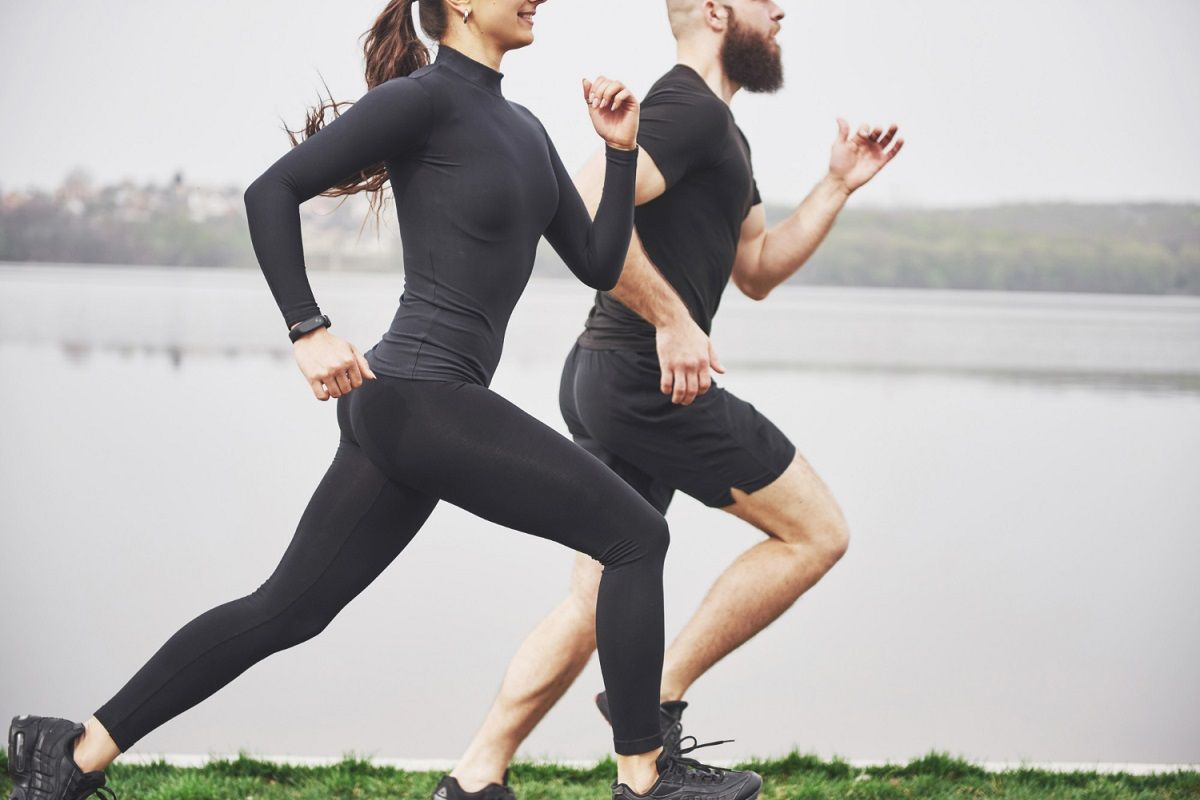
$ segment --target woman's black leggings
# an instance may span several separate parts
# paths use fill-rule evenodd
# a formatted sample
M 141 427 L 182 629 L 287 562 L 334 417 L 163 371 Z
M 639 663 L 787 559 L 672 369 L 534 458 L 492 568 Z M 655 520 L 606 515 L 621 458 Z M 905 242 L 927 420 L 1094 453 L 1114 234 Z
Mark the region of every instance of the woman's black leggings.
M 610 704 L 616 753 L 638 755 L 661 745 L 658 708 L 664 645 L 662 571 L 670 535 L 664 518 L 599 460 L 487 388 L 472 383 L 410 380 L 380 376 L 336 401 L 341 438 L 334 460 L 315 492 L 274 574 L 253 593 L 210 609 L 177 631 L 111 700 L 94 713 L 122 751 L 127 750 L 144 735 L 217 691 L 259 660 L 315 636 L 399 554 L 426 520 L 440 498 L 493 522 L 558 542 L 591 556 L 604 564 L 596 612 L 596 637 L 601 669 Z

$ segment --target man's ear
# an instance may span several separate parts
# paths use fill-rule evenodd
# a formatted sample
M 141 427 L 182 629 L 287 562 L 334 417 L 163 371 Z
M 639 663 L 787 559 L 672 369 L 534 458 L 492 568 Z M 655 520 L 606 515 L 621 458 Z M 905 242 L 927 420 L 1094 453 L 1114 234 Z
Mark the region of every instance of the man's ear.
M 729 11 L 726 5 L 716 0 L 705 0 L 703 11 L 704 23 L 714 31 L 723 32 L 726 28 L 728 23 Z

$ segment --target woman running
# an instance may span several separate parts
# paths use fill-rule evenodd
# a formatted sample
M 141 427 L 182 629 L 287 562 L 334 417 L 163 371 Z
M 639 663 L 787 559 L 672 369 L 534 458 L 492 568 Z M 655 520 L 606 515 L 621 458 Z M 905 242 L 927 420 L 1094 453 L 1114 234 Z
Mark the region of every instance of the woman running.
M 317 399 L 336 398 L 340 444 L 274 573 L 252 593 L 204 612 L 173 635 L 129 681 L 85 723 L 30 715 L 13 719 L 8 745 L 15 800 L 72 800 L 101 794 L 105 767 L 145 735 L 208 697 L 258 661 L 315 636 L 405 548 L 441 498 L 496 523 L 564 544 L 604 563 L 595 618 L 599 657 L 610 704 L 618 766 L 613 797 L 736 796 L 728 791 L 745 774 L 724 772 L 660 752 L 659 691 L 663 653 L 662 568 L 669 537 L 663 517 L 597 459 L 488 389 L 498 359 L 507 321 L 530 276 L 537 243 L 543 234 L 583 283 L 605 291 L 617 282 L 632 231 L 639 103 L 618 80 L 582 81 L 594 130 L 606 141 L 607 165 L 602 199 L 593 223 L 538 118 L 504 96 L 499 68 L 503 53 L 532 43 L 534 13 L 545 0 L 427 0 L 419 3 L 420 25 L 440 45 L 433 63 L 416 33 L 409 0 L 391 0 L 366 37 L 367 94 L 324 127 L 325 105 L 309 114 L 306 138 L 252 183 L 245 196 L 252 242 L 265 277 L 288 326 L 298 364 Z M 330 332 L 305 276 L 299 205 L 320 193 L 380 192 L 390 181 L 403 241 L 405 288 L 391 328 L 365 356 Z M 466 788 L 447 775 L 436 796 L 514 797 L 501 783 Z

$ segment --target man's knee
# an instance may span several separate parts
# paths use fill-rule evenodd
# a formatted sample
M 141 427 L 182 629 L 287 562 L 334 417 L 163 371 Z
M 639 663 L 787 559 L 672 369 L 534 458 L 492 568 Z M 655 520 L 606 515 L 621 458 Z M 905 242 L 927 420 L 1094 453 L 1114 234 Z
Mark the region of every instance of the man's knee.
M 831 566 L 842 558 L 848 550 L 850 535 L 849 526 L 839 508 L 834 503 L 822 509 L 807 509 L 803 512 L 788 514 L 777 532 L 771 532 L 786 543 L 805 545 L 808 550 L 818 552 L 827 563 Z
M 802 548 L 810 554 L 817 553 L 831 566 L 843 557 L 848 548 L 850 537 L 849 527 L 837 502 L 822 484 L 811 483 L 802 487 L 768 487 L 752 494 L 735 494 L 736 504 L 727 510 L 757 527 L 776 540 Z
M 844 517 L 839 512 L 831 522 L 824 540 L 824 549 L 833 562 L 840 560 L 847 552 L 850 540 L 850 529 Z
M 849 527 L 838 503 L 824 482 L 798 453 L 792 463 L 776 480 L 752 493 L 733 490 L 734 504 L 724 509 L 754 525 L 775 539 L 821 555 L 831 566 L 847 552 L 850 536 Z

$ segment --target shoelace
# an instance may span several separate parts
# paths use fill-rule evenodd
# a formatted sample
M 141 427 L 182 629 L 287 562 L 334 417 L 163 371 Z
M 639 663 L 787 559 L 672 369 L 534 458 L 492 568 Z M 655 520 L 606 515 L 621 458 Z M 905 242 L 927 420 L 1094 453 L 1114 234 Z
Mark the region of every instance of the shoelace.
M 100 798 L 100 800 L 117 800 L 116 792 L 105 784 L 103 776 L 96 778 L 89 774 L 80 778 L 78 782 L 68 786 L 68 790 L 83 790 L 83 794 L 78 795 L 79 800 L 86 800 L 86 798 Z
M 695 777 L 703 783 L 718 783 L 724 780 L 725 770 L 721 768 L 701 763 L 695 759 L 684 758 L 683 755 L 703 747 L 722 744 L 734 741 L 735 740 L 721 740 L 705 743 L 698 743 L 696 737 L 690 735 L 680 739 L 680 744 L 687 739 L 691 739 L 694 744 L 685 748 L 680 747 L 679 754 L 670 757 L 670 769 L 681 770 L 685 777 Z
M 676 721 L 670 726 L 669 730 L 677 739 L 682 736 L 682 721 Z
M 692 739 L 693 745 L 686 748 L 681 748 L 679 752 L 682 755 L 703 747 L 718 745 L 735 741 L 736 740 L 718 740 L 706 743 L 699 743 L 695 736 L 689 735 L 679 740 L 679 744 L 688 739 Z

